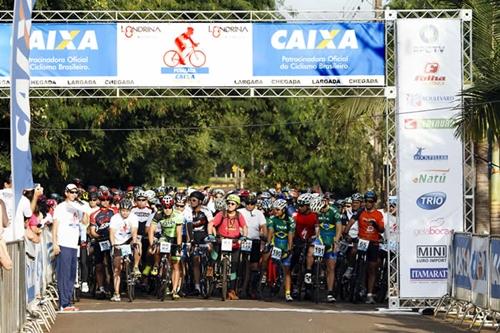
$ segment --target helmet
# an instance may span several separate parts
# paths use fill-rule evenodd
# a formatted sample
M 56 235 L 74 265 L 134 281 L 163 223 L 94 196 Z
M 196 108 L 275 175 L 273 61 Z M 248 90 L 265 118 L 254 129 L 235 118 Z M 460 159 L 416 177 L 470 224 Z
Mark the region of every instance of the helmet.
M 145 190 L 146 197 L 148 201 L 151 201 L 154 197 L 155 199 L 155 192 L 152 190 L 147 190 L 146 192 Z
M 256 204 L 257 202 L 257 197 L 255 193 L 250 193 L 247 197 L 243 198 L 244 202 L 247 204 Z
M 271 198 L 271 194 L 269 192 L 265 191 L 266 192 L 261 193 L 260 197 L 263 199 L 269 199 Z
M 324 206 L 323 198 L 324 197 L 320 195 L 318 196 L 314 196 L 311 201 L 310 203 L 310 207 L 313 212 L 319 213 Z
M 223 198 L 219 198 L 214 200 L 214 207 L 217 211 L 221 211 L 226 209 L 226 202 Z
M 124 194 L 122 190 L 117 190 L 116 193 L 113 194 L 113 200 L 114 202 L 118 202 L 123 198 Z
M 98 191 L 96 190 L 98 190 L 96 186 L 92 185 L 89 185 L 87 189 L 87 190 L 89 193 L 96 192 Z
M 49 208 L 52 208 L 56 206 L 57 205 L 57 201 L 54 199 L 47 199 L 46 203 Z
M 161 186 L 155 189 L 155 193 L 156 197 L 160 197 L 159 198 L 163 197 L 166 193 L 165 187 Z
M 261 205 L 261 206 L 264 211 L 270 211 L 273 207 L 273 201 L 272 203 L 271 199 L 263 199 Z
M 89 192 L 88 196 L 89 198 L 89 200 L 97 200 L 98 198 L 98 193 L 96 192 Z
M 336 200 L 334 204 L 335 204 L 336 207 L 341 208 L 344 204 L 344 200 L 340 199 L 339 199 L 337 200 Z
M 365 193 L 364 198 L 365 200 L 369 200 L 370 199 L 374 201 L 377 201 L 377 196 L 375 192 L 370 190 Z
M 396 196 L 390 196 L 388 199 L 390 207 L 391 206 L 392 206 L 396 207 L 398 203 L 398 201 Z
M 231 194 L 227 196 L 226 201 L 226 202 L 231 201 L 233 201 L 236 202 L 239 206 L 241 202 L 240 200 L 240 197 L 238 195 L 234 194 Z
M 286 200 L 282 199 L 276 199 L 272 205 L 272 208 L 280 210 L 284 210 L 287 206 L 287 204 Z
M 244 200 L 245 202 L 245 198 L 249 197 L 250 193 L 248 190 L 243 189 L 239 191 L 239 194 L 240 198 Z
M 139 197 L 136 195 L 141 191 L 143 191 L 143 188 L 139 186 L 135 186 L 134 188 L 133 186 L 133 197 L 135 198 Z
M 50 196 L 50 198 L 56 200 L 57 203 L 58 201 L 58 203 L 62 201 L 62 197 L 57 193 L 51 193 Z
M 187 200 L 187 196 L 183 193 L 180 192 L 175 195 L 175 203 L 178 204 L 186 204 Z
M 119 204 L 120 208 L 120 209 L 124 209 L 131 210 L 133 207 L 133 202 L 129 199 L 122 199 Z
M 205 197 L 205 196 L 202 192 L 198 191 L 194 191 L 188 196 L 191 198 L 195 198 L 199 200 L 201 202 L 203 202 Z
M 134 197 L 135 199 L 143 197 L 144 198 L 148 198 L 148 194 L 143 190 L 141 189 L 139 190 L 134 193 Z
M 269 194 L 273 197 L 275 197 L 277 193 L 275 189 L 273 188 L 269 188 L 271 189 L 268 189 Z
M 221 195 L 224 196 L 225 194 L 224 190 L 220 189 L 214 189 L 212 192 L 213 196 Z
M 153 206 L 157 206 L 155 207 L 161 206 L 161 204 L 160 199 L 155 197 L 156 198 L 151 199 L 150 201 L 150 205 Z
M 313 198 L 311 193 L 304 193 L 299 196 L 297 201 L 298 205 L 310 205 L 311 201 L 312 197 Z
M 356 193 L 351 196 L 352 201 L 362 201 L 363 199 L 363 198 L 362 194 L 358 193 Z
M 352 204 L 352 198 L 350 197 L 348 197 L 344 199 L 344 203 L 347 204 Z
M 164 209 L 165 208 L 172 208 L 174 205 L 174 199 L 169 195 L 167 195 L 162 198 L 161 203 Z

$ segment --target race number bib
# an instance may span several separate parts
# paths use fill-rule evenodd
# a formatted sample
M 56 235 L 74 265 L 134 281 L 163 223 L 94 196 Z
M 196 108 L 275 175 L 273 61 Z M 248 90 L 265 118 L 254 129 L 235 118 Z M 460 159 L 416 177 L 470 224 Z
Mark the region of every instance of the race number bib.
M 252 240 L 246 240 L 241 243 L 241 251 L 244 252 L 248 253 L 251 252 L 252 246 Z
M 313 252 L 313 256 L 316 257 L 323 257 L 324 255 L 325 250 L 325 246 L 324 245 L 316 244 L 314 246 Z
M 107 241 L 103 241 L 99 242 L 99 245 L 101 252 L 108 251 L 111 249 L 111 245 L 109 240 L 105 240 Z
M 369 243 L 371 243 L 367 240 L 359 239 L 358 244 L 358 250 L 361 251 L 366 252 L 369 246 Z
M 277 247 L 273 247 L 271 254 L 272 259 L 279 260 L 281 259 L 282 255 L 282 251 L 281 249 Z
M 132 254 L 131 248 L 130 244 L 125 244 L 127 245 L 122 245 L 119 247 L 121 252 L 122 257 L 123 256 L 127 256 Z
M 222 239 L 221 248 L 222 251 L 227 252 L 231 252 L 232 250 L 232 239 Z
M 171 243 L 169 242 L 160 242 L 160 253 L 164 253 L 169 254 L 171 253 Z

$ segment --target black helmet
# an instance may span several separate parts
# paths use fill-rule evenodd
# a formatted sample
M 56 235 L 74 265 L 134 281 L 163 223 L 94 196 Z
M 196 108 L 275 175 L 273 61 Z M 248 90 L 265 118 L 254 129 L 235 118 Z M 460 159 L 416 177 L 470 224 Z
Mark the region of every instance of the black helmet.
M 195 198 L 197 199 L 201 202 L 203 202 L 203 201 L 205 197 L 205 195 L 201 192 L 199 191 L 195 191 L 191 193 L 189 197 L 191 198 Z
M 124 209 L 131 210 L 133 207 L 133 202 L 129 199 L 122 199 L 119 204 L 120 208 L 120 209 Z
M 374 201 L 377 201 L 377 196 L 375 192 L 370 190 L 365 193 L 364 198 L 365 200 L 369 200 L 370 199 Z

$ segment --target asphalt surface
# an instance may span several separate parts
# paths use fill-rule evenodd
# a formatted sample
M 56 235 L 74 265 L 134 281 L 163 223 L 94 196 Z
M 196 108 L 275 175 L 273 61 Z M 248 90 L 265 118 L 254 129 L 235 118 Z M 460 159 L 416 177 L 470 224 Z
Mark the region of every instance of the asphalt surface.
M 240 333 L 249 332 L 319 332 L 442 332 L 450 333 L 463 331 L 454 326 L 429 316 L 422 316 L 416 313 L 381 311 L 376 307 L 362 304 L 355 305 L 346 303 L 330 304 L 313 304 L 309 302 L 296 302 L 290 303 L 243 300 L 223 302 L 217 299 L 204 300 L 192 298 L 161 302 L 152 298 L 146 299 L 142 298 L 130 303 L 124 299 L 119 303 L 84 299 L 76 305 L 80 308 L 79 312 L 59 313 L 51 333 L 107 332 L 194 332 L 201 333 L 216 332 L 221 333 L 236 332 Z

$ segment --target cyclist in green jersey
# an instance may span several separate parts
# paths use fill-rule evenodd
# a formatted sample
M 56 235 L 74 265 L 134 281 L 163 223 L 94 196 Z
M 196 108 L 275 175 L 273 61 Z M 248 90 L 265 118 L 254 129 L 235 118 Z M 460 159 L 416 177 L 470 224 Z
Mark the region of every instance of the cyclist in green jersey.
M 327 271 L 327 288 L 328 290 L 327 301 L 331 303 L 336 301 L 334 295 L 335 267 L 337 256 L 335 245 L 340 239 L 342 229 L 341 216 L 338 210 L 335 206 L 329 204 L 329 199 L 323 196 L 316 206 L 311 203 L 311 209 L 317 212 L 320 229 L 320 233 L 319 242 L 325 246 L 325 250 L 324 259 L 326 263 Z
M 171 243 L 170 261 L 173 268 L 172 277 L 172 287 L 173 291 L 172 295 L 172 299 L 176 300 L 180 298 L 178 294 L 180 284 L 181 270 L 180 262 L 182 243 L 182 231 L 183 217 L 182 213 L 174 209 L 174 199 L 168 195 L 161 199 L 162 209 L 155 214 L 148 232 L 149 243 L 154 245 L 154 234 L 157 227 L 159 225 L 161 229 L 161 234 L 159 242 L 167 242 Z M 158 267 L 160 260 L 160 253 L 159 248 L 158 246 L 150 251 L 155 253 L 154 258 L 154 265 L 152 274 L 156 275 L 158 271 Z
M 295 221 L 285 213 L 287 202 L 283 199 L 278 199 L 273 202 L 274 216 L 270 216 L 268 227 L 268 240 L 273 246 L 278 248 L 281 250 L 282 256 L 281 260 L 284 268 L 285 278 L 285 298 L 287 302 L 293 301 L 291 294 L 291 270 L 290 270 L 293 239 L 295 231 Z

